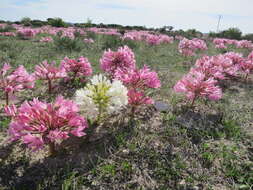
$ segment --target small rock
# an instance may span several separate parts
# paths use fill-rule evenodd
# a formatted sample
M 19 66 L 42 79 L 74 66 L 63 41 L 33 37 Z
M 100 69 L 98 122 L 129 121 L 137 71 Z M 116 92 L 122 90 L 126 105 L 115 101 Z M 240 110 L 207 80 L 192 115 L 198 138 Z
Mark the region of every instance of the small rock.
M 154 106 L 156 109 L 156 110 L 161 112 L 165 112 L 169 110 L 169 105 L 167 103 L 160 101 L 155 101 Z
M 121 151 L 125 154 L 129 154 L 129 150 L 127 149 L 125 149 Z

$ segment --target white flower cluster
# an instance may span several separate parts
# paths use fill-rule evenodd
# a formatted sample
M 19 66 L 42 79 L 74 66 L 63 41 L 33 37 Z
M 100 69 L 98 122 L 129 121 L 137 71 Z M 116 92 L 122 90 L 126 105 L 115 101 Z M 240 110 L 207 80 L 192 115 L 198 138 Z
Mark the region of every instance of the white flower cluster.
M 91 119 L 96 119 L 102 115 L 105 114 L 110 114 L 118 111 L 124 106 L 128 104 L 128 98 L 127 94 L 128 92 L 127 88 L 123 85 L 121 81 L 115 80 L 111 83 L 106 77 L 100 74 L 99 75 L 95 75 L 91 80 L 91 81 L 87 86 L 82 89 L 77 90 L 75 98 L 76 103 L 80 106 L 80 111 L 82 111 L 86 116 L 87 117 Z

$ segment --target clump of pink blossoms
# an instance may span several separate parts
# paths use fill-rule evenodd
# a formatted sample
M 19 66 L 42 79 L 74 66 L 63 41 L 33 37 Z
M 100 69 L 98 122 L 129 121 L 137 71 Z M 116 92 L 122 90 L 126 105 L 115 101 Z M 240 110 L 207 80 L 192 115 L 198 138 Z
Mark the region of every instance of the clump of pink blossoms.
M 179 42 L 178 48 L 180 53 L 181 53 L 185 56 L 194 56 L 196 51 L 199 50 L 207 50 L 207 46 L 205 42 L 203 40 L 195 38 L 191 40 L 185 38 L 183 39 Z
M 253 73 L 253 60 L 251 59 L 246 58 L 242 61 L 241 61 L 239 65 L 240 65 L 240 70 L 246 74 L 245 76 L 245 80 L 247 80 L 249 74 Z
M 68 74 L 68 79 L 72 80 L 73 81 L 77 78 L 85 79 L 87 77 L 92 75 L 92 68 L 90 63 L 87 58 L 83 57 L 81 57 L 77 59 L 70 59 L 67 57 L 65 57 L 63 61 L 62 59 L 61 65 L 66 71 Z
M 126 70 L 122 70 L 118 69 L 115 74 L 116 79 L 117 79 L 123 82 L 123 84 L 127 86 L 130 89 L 135 89 L 144 90 L 148 88 L 160 88 L 161 85 L 156 72 L 150 71 L 150 70 L 146 65 L 141 69 L 134 68 L 132 69 Z
M 248 59 L 249 59 L 253 60 L 253 51 L 248 55 Z
M 103 56 L 100 60 L 101 65 L 101 69 L 109 74 L 111 78 L 115 78 L 114 73 L 115 75 L 116 70 L 120 69 L 122 70 L 126 70 L 135 68 L 135 58 L 134 54 L 131 49 L 126 46 L 122 47 L 121 47 L 115 52 L 110 50 L 110 49 L 107 51 L 105 51 Z
M 66 71 L 64 67 L 56 67 L 56 63 L 54 62 L 53 62 L 50 64 L 48 64 L 46 60 L 39 65 L 35 66 L 35 71 L 34 76 L 35 74 L 36 79 L 43 80 L 47 80 L 48 84 L 49 95 L 50 94 L 52 93 L 52 81 L 57 79 L 66 78 L 67 76 L 67 75 Z
M 222 92 L 220 88 L 216 85 L 217 81 L 213 78 L 211 77 L 207 79 L 204 73 L 194 70 L 192 70 L 180 80 L 177 83 L 174 87 L 174 91 L 177 92 L 181 93 L 185 93 L 187 98 L 192 101 L 191 105 L 193 106 L 194 103 L 197 98 L 204 97 L 209 99 L 210 100 L 219 100 L 222 96 Z
M 14 94 L 14 93 L 25 89 L 29 89 L 34 87 L 34 77 L 28 73 L 24 67 L 23 65 L 19 66 L 16 70 L 10 71 L 11 67 L 9 64 L 4 64 L 4 65 L 0 70 L 0 88 L 5 94 L 6 105 L 10 104 L 9 103 L 9 96 Z
M 160 88 L 161 84 L 159 79 L 157 73 L 152 71 L 146 66 L 145 66 L 141 69 L 135 69 L 137 68 L 126 70 L 122 70 L 118 69 L 115 74 L 116 79 L 117 79 L 123 82 L 123 84 L 127 86 L 129 90 L 128 93 L 128 101 L 132 108 L 132 114 L 134 114 L 138 106 L 145 104 L 153 104 L 154 102 L 151 98 L 146 95 L 146 90 L 152 88 Z
M 68 138 L 70 134 L 80 137 L 85 135 L 84 130 L 88 127 L 86 121 L 83 117 L 78 114 L 79 109 L 76 104 L 69 100 L 65 100 L 63 97 L 59 96 L 54 103 L 50 103 L 42 102 L 37 99 L 33 99 L 33 101 L 25 102 L 18 108 L 14 106 L 8 107 L 5 108 L 6 114 L 12 117 L 12 121 L 10 124 L 8 131 L 12 141 L 20 140 L 30 148 L 34 151 L 44 148 L 45 145 L 49 145 L 50 154 L 54 155 L 56 153 L 55 146 L 57 144 Z
M 132 113 L 133 115 L 138 105 L 139 106 L 145 104 L 152 104 L 153 100 L 150 97 L 146 96 L 146 90 L 152 88 L 159 88 L 161 85 L 160 81 L 156 72 L 151 71 L 146 65 L 141 69 L 136 68 L 134 54 L 131 49 L 126 46 L 119 48 L 117 52 L 109 51 L 105 52 L 103 58 L 100 60 L 101 64 L 101 68 L 111 76 L 111 79 L 116 79 L 122 81 L 124 85 L 128 87 L 128 101 L 132 108 Z
M 17 32 L 18 35 L 24 39 L 29 39 L 35 36 L 36 36 L 37 32 L 36 30 L 28 28 L 20 28 Z
M 216 79 L 224 79 L 227 77 L 233 77 L 237 75 L 238 73 L 239 67 L 238 63 L 240 62 L 242 57 L 239 57 L 239 55 L 230 53 L 228 54 L 213 56 L 204 56 L 196 61 L 195 68 L 193 69 L 203 72 L 206 76 L 207 77 L 213 77 Z

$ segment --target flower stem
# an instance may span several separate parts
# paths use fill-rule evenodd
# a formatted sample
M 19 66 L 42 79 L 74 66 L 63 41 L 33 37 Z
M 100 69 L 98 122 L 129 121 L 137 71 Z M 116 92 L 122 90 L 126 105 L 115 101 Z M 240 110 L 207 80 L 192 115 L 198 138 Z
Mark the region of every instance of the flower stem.
M 48 81 L 49 94 L 53 93 L 52 92 L 52 84 L 51 80 L 48 80 Z
M 8 107 L 9 103 L 9 93 L 7 92 L 5 92 L 6 100 L 6 104 Z
M 245 81 L 246 83 L 248 76 L 248 72 L 245 77 Z
M 50 156 L 55 156 L 56 154 L 55 144 L 52 142 L 50 142 L 49 145 L 49 152 Z
M 135 114 L 136 108 L 137 107 L 133 106 L 131 108 L 131 117 L 133 118 Z
M 195 96 L 192 101 L 191 106 L 192 108 L 194 104 L 196 99 L 196 96 Z

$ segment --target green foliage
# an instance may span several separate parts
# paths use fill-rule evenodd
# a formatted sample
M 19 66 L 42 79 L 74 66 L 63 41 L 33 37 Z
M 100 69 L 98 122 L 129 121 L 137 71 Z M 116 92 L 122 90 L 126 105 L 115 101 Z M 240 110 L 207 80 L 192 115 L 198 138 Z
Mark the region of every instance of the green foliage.
M 81 51 L 82 47 L 83 49 L 83 44 L 81 40 L 78 38 L 72 39 L 68 37 L 60 37 L 58 36 L 54 38 L 54 44 L 56 49 L 61 51 L 66 50 L 71 52 L 74 51 Z
M 202 35 L 202 33 L 201 32 L 196 30 L 197 29 L 187 29 L 189 30 L 185 31 L 185 36 L 189 38 L 201 37 Z
M 96 33 L 95 33 L 91 31 L 87 31 L 86 34 L 86 38 L 90 38 L 94 40 L 96 37 Z
M 248 40 L 253 42 L 253 33 L 249 33 L 251 34 L 247 34 L 242 37 L 242 39 Z
M 31 19 L 28 17 L 23 17 L 20 22 L 22 23 L 20 24 L 23 24 L 25 26 L 31 26 Z
M 39 27 L 49 24 L 47 22 L 39 20 L 34 20 L 30 21 L 31 25 L 35 27 Z
M 100 167 L 100 171 L 102 176 L 106 176 L 108 177 L 117 175 L 116 174 L 116 166 L 113 164 L 107 164 L 105 165 L 104 165 Z
M 48 18 L 47 20 L 49 25 L 53 26 L 54 27 L 67 27 L 67 24 L 60 18 Z
M 122 41 L 119 37 L 111 35 L 103 35 L 103 40 L 102 49 L 104 50 L 111 49 L 115 50 L 116 49 L 122 45 Z
M 242 38 L 242 31 L 241 33 L 240 29 L 236 28 L 229 28 L 229 29 L 222 31 L 218 33 L 212 32 L 209 33 L 209 37 L 213 37 L 224 38 L 230 39 L 241 40 Z
M 222 31 L 222 36 L 229 39 L 234 39 L 239 40 L 241 39 L 242 31 L 241 33 L 240 29 L 236 28 L 230 28 L 227 30 Z

